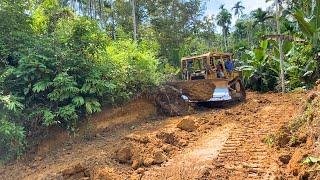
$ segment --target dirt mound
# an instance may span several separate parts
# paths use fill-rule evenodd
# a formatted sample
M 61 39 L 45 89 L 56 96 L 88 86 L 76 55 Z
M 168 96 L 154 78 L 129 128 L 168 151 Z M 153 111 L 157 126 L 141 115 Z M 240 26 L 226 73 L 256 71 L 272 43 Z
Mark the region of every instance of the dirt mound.
M 171 116 L 177 116 L 189 114 L 192 109 L 186 101 L 182 99 L 182 95 L 186 96 L 192 101 L 207 101 L 211 98 L 215 88 L 216 88 L 216 83 L 220 83 L 209 80 L 210 79 L 206 80 L 182 81 L 170 82 L 162 86 L 160 86 L 156 92 L 155 101 L 160 113 Z
M 191 132 L 197 129 L 197 125 L 196 127 L 194 119 L 188 116 L 186 117 L 178 123 L 177 127 L 182 130 L 184 130 L 190 132 Z
M 88 168 L 83 164 L 79 163 L 70 166 L 61 171 L 55 178 L 59 179 L 59 177 L 62 177 L 64 179 L 78 179 L 86 177 L 90 177 L 90 172 Z
M 216 86 L 213 80 L 208 80 L 201 80 L 185 81 L 181 81 L 169 83 L 169 85 L 174 87 L 178 89 L 182 94 L 187 96 L 191 101 L 205 101 L 209 100 L 212 96 L 212 94 Z
M 113 169 L 105 167 L 106 168 L 98 168 L 92 171 L 90 179 L 91 178 L 93 180 L 116 180 L 120 178 L 121 177 L 118 177 L 115 173 Z
M 155 102 L 158 109 L 158 113 L 161 114 L 171 116 L 177 116 L 184 115 L 189 113 L 189 107 L 188 103 L 183 100 L 181 96 L 182 95 L 180 91 L 173 86 L 165 85 L 164 86 L 160 86 L 156 93 L 155 98 Z
M 174 134 L 172 134 L 163 132 L 158 134 L 151 137 L 142 136 L 136 135 L 130 135 L 123 139 L 120 143 L 117 149 L 114 154 L 114 159 L 118 162 L 124 164 L 130 165 L 135 170 L 141 167 L 148 167 L 152 165 L 161 164 L 167 160 L 167 156 L 170 155 L 170 147 L 164 144 L 165 142 L 170 143 L 177 145 L 176 140 L 177 140 Z M 149 141 L 144 141 L 147 137 Z
M 281 168 L 281 173 L 280 177 L 284 179 L 292 178 L 297 179 L 320 179 L 320 173 L 319 169 L 320 165 L 320 153 L 317 146 L 320 142 L 320 133 L 319 129 L 320 125 L 320 84 L 309 92 L 305 97 L 306 101 L 304 106 L 302 107 L 302 111 L 301 115 L 289 124 L 282 127 L 275 136 L 275 146 L 278 150 L 275 156 L 277 156 L 279 160 L 279 164 Z
M 133 146 L 130 144 L 128 144 L 124 146 L 119 149 L 115 152 L 115 159 L 121 163 L 129 163 L 131 161 L 133 154 Z
M 210 120 L 203 121 L 204 118 L 198 118 L 188 116 L 179 119 L 172 127 L 172 129 L 163 129 L 156 133 L 144 135 L 134 134 L 130 134 L 123 138 L 119 143 L 114 154 L 114 159 L 119 163 L 128 165 L 137 172 L 139 168 L 146 168 L 155 165 L 160 165 L 168 160 L 173 155 L 179 150 L 182 149 L 188 145 L 190 141 L 196 141 L 196 134 L 199 135 L 208 128 L 197 128 L 196 124 L 201 124 L 201 126 L 205 126 L 209 124 Z M 177 126 L 185 131 L 181 131 Z
M 159 132 L 161 133 L 157 133 L 156 136 L 157 138 L 162 140 L 164 143 L 173 145 L 177 145 L 179 141 L 179 140 L 173 132 L 167 133 L 169 132 Z

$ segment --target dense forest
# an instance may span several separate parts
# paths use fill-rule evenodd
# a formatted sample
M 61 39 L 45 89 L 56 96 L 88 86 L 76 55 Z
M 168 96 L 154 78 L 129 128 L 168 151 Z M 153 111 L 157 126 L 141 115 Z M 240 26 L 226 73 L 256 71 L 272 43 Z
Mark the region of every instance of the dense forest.
M 116 105 L 126 102 L 136 95 L 175 77 L 179 72 L 180 58 L 186 56 L 200 54 L 210 51 L 233 52 L 237 63 L 237 68 L 243 72 L 246 87 L 258 91 L 280 91 L 280 55 L 284 60 L 285 90 L 290 91 L 299 88 L 309 89 L 319 77 L 320 64 L 319 43 L 320 0 L 303 0 L 279 1 L 279 16 L 277 14 L 275 2 L 265 10 L 259 8 L 247 14 L 243 13 L 245 8 L 240 0 L 232 9 L 226 9 L 223 5 L 213 16 L 205 16 L 206 2 L 199 0 L 150 0 L 146 1 L 106 0 L 0 0 L 0 146 L 1 162 L 19 157 L 28 146 L 27 139 L 37 135 L 52 126 L 63 126 L 71 132 L 76 133 L 79 122 L 96 112 L 100 112 L 103 105 Z M 277 33 L 277 23 L 281 34 Z M 231 23 L 235 18 L 235 25 Z

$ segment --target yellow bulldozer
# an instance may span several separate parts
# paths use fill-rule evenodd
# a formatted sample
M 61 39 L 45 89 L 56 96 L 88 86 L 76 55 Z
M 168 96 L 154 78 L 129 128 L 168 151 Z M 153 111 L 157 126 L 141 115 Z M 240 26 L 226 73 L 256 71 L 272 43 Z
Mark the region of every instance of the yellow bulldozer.
M 183 57 L 181 60 L 181 76 L 182 80 L 179 81 L 169 82 L 162 87 L 157 97 L 157 104 L 167 111 L 166 114 L 177 115 L 186 108 L 186 104 L 203 103 L 226 102 L 237 100 L 241 101 L 246 99 L 245 89 L 242 80 L 242 73 L 235 70 L 235 62 L 232 60 L 233 54 L 229 53 L 209 52 L 200 56 Z

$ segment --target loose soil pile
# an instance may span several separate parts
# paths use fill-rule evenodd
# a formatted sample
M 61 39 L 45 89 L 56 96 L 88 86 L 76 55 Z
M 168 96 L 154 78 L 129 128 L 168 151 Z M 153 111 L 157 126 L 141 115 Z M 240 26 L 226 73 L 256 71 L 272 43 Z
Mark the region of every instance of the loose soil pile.
M 158 109 L 159 114 L 171 116 L 178 116 L 190 114 L 194 110 L 190 106 L 186 101 L 182 99 L 182 95 L 186 96 L 192 101 L 207 101 L 211 98 L 217 83 L 212 80 L 196 80 L 192 81 L 183 81 L 171 82 L 159 87 L 154 93 L 154 100 Z
M 288 124 L 281 127 L 277 133 L 273 135 L 269 135 L 269 140 L 275 148 L 276 153 L 274 158 L 276 159 L 279 166 L 280 172 L 278 177 L 281 179 L 320 179 L 320 107 L 320 84 L 312 90 L 306 97 L 306 101 L 304 105 L 300 108 L 301 114 L 295 120 Z
M 206 101 L 210 99 L 211 98 L 215 88 L 216 88 L 216 86 L 213 80 L 208 79 L 206 80 L 202 80 L 184 81 L 180 81 L 169 83 L 167 84 L 174 87 L 181 91 L 181 93 L 185 95 L 192 101 Z
M 155 99 L 154 101 L 158 110 L 158 113 L 162 115 L 171 116 L 179 116 L 188 114 L 190 111 L 189 104 L 185 101 L 182 99 L 180 90 L 179 90 L 173 86 L 167 85 L 163 85 L 165 86 L 161 86 L 156 90 L 155 95 Z

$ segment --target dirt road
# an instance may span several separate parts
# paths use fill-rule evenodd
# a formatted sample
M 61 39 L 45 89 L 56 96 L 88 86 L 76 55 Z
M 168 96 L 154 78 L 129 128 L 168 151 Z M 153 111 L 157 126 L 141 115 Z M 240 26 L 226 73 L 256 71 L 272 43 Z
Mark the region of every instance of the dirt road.
M 211 175 L 209 177 L 213 179 L 275 179 L 278 173 L 277 162 L 270 158 L 269 150 L 268 145 L 263 140 L 268 135 L 276 132 L 280 127 L 284 125 L 297 114 L 298 110 L 297 103 L 285 97 L 279 97 L 276 100 L 267 98 L 263 103 L 266 105 L 260 107 L 250 114 L 242 119 L 238 125 L 232 132 L 214 162 L 214 168 Z
M 302 94 L 292 94 L 282 95 L 270 93 L 266 94 L 249 93 L 246 102 L 225 107 L 221 109 L 205 109 L 187 117 L 161 118 L 144 118 L 114 127 L 106 127 L 101 131 L 97 131 L 95 135 L 70 143 L 57 146 L 45 154 L 35 154 L 33 159 L 27 158 L 0 168 L 0 179 L 109 179 L 241 179 L 272 179 L 277 175 L 278 167 L 274 160 L 269 158 L 271 150 L 262 140 L 269 134 L 275 131 L 296 116 L 300 107 Z M 176 126 L 184 118 L 192 119 L 196 124 L 196 129 L 190 132 L 181 130 Z M 129 148 L 130 155 L 127 162 L 120 163 L 115 154 Z M 149 159 L 153 160 L 148 164 Z M 143 111 L 143 107 L 138 108 Z

